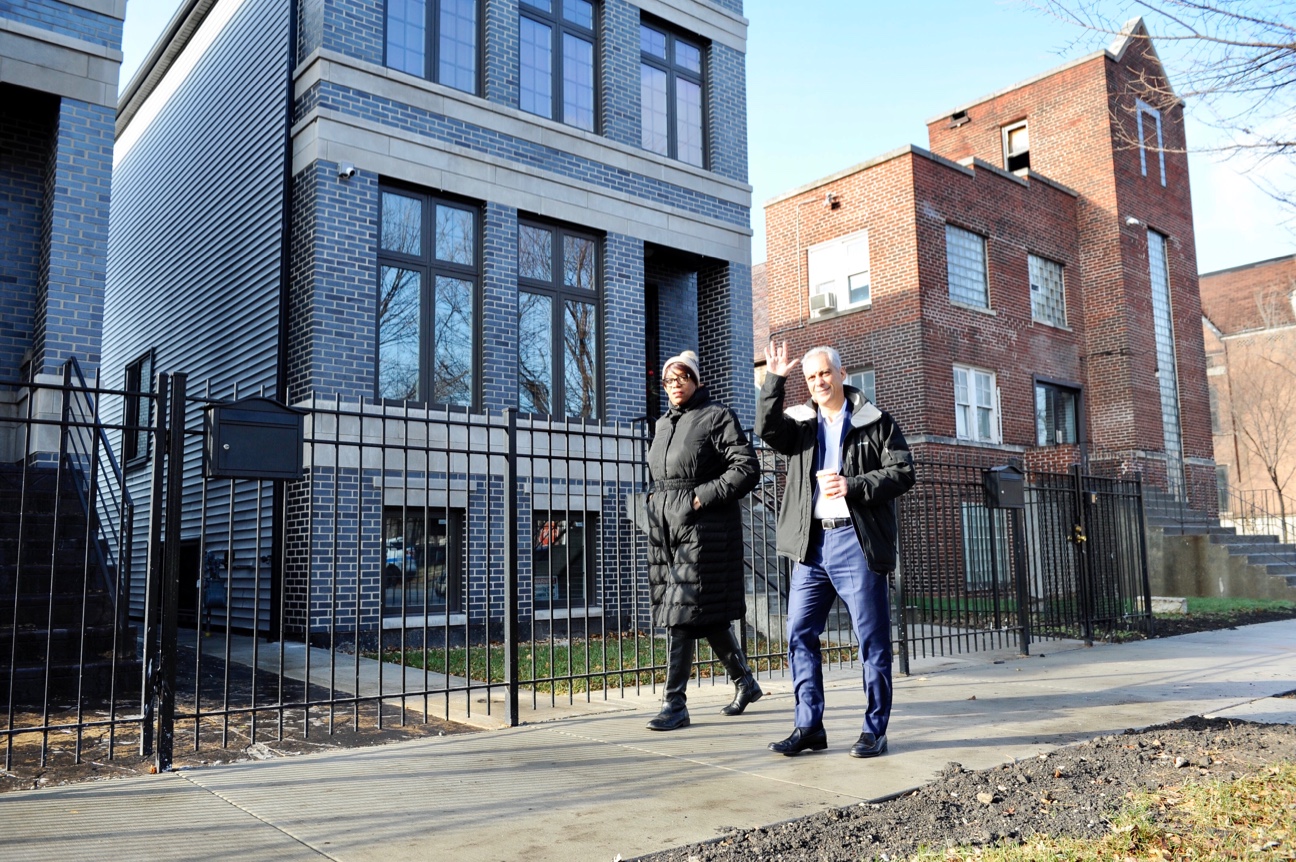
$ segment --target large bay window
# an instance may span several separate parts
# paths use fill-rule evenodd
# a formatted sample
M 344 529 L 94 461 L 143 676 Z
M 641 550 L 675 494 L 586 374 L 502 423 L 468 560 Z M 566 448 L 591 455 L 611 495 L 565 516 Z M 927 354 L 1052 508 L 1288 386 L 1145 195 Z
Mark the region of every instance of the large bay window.
M 599 323 L 600 317 L 598 242 L 597 237 L 550 225 L 520 222 L 518 236 L 518 308 L 518 405 L 522 412 L 564 417 L 599 418 L 601 396 Z
M 596 56 L 595 5 L 589 0 L 520 0 L 519 56 L 520 106 L 525 111 L 590 131 L 595 129 L 595 60 Z
M 703 48 L 700 42 L 685 38 L 657 25 L 642 23 L 641 28 L 641 100 L 642 144 L 645 149 L 700 167 L 704 167 L 704 154 Z
M 437 82 L 470 93 L 478 93 L 478 56 L 479 0 L 387 0 L 385 8 L 385 63 L 388 67 Z
M 478 211 L 474 207 L 404 190 L 383 189 L 380 195 L 379 292 L 377 306 L 377 343 L 376 395 L 379 399 L 408 400 L 447 406 L 471 407 L 474 403 L 476 354 L 474 322 L 479 280 Z

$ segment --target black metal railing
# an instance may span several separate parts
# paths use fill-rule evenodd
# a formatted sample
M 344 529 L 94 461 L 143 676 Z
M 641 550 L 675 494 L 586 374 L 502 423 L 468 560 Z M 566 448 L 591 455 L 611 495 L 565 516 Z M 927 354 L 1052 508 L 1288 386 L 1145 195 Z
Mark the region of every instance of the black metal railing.
M 123 427 L 105 417 L 120 416 L 126 393 L 88 384 L 74 360 L 57 375 L 42 375 L 30 381 L 0 382 L 0 616 L 0 697 L 8 710 L 2 732 L 6 769 L 21 763 L 45 765 L 51 756 L 114 756 L 126 738 L 138 742 L 140 727 L 139 668 L 135 631 L 129 619 L 132 502 L 112 453 L 109 432 Z
M 500 724 L 517 724 L 523 711 L 654 690 L 664 677 L 667 639 L 652 626 L 643 517 L 648 430 L 643 422 L 607 423 L 329 399 L 305 402 L 302 479 L 205 478 L 206 408 L 229 402 L 207 390 L 190 397 L 184 375 L 161 375 L 152 389 L 151 428 L 128 429 L 153 441 L 147 469 L 132 475 L 138 521 L 150 530 L 128 587 L 143 645 L 143 689 L 108 735 L 110 748 L 120 737 L 155 755 L 164 769 L 177 751 L 492 715 Z M 1015 647 L 1023 651 L 1040 638 L 1093 638 L 1108 630 L 1149 625 L 1139 483 L 1084 475 L 1027 473 L 1024 508 L 1013 512 L 987 507 L 982 478 L 995 457 L 973 454 L 918 460 L 918 485 L 898 502 L 901 565 L 894 577 L 893 635 L 902 673 L 916 657 Z M 762 481 L 743 505 L 748 612 L 740 627 L 747 652 L 759 675 L 786 674 L 785 622 L 790 564 L 776 555 L 776 525 L 786 474 L 785 459 L 758 444 Z M 37 736 L 42 758 L 65 751 L 47 741 L 57 730 L 88 726 L 84 706 L 76 716 L 41 714 L 15 721 L 13 697 L 6 742 Z M 825 662 L 844 666 L 857 660 L 849 619 L 837 608 L 825 636 Z M 694 669 L 698 680 L 722 685 L 725 672 L 704 649 Z M 26 419 L 27 426 L 95 427 L 65 411 L 61 419 Z M 87 471 L 96 489 L 84 505 L 94 511 L 105 471 Z M 16 547 L 31 554 L 33 531 L 19 526 Z M 131 701 L 118 690 L 109 712 Z M 102 392 L 90 403 L 105 414 Z

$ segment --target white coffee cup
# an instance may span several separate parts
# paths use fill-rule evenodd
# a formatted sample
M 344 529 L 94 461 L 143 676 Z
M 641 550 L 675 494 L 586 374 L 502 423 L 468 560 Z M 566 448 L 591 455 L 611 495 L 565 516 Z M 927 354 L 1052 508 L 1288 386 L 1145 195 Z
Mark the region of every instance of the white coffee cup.
M 830 497 L 824 486 L 826 480 L 838 476 L 838 471 L 834 470 L 821 470 L 816 473 L 816 481 L 817 479 L 820 494 L 825 498 Z

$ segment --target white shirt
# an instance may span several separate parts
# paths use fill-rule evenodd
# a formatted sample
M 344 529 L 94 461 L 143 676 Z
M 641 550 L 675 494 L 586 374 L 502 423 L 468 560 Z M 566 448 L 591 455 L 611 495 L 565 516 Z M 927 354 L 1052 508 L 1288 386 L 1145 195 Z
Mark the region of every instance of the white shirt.
M 848 413 L 844 402 L 842 407 L 833 418 L 829 418 L 821 408 L 818 414 L 821 434 L 824 440 L 829 441 L 823 453 L 823 463 L 821 469 L 839 472 L 841 467 L 842 445 L 844 426 Z M 817 477 L 813 505 L 813 517 L 818 519 L 851 517 L 844 495 L 827 500 L 819 491 Z

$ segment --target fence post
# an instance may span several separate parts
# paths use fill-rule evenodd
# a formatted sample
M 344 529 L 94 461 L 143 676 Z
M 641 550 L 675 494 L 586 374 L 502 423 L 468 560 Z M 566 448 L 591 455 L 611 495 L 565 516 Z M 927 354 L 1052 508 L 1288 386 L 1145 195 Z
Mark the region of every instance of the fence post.
M 157 752 L 156 765 L 159 773 L 171 770 L 173 756 L 176 676 L 176 654 L 178 638 L 178 595 L 180 579 L 180 556 L 185 430 L 186 373 L 175 373 L 173 379 L 167 437 L 167 460 L 165 534 L 161 591 L 161 631 Z
M 1139 546 L 1139 560 L 1142 576 L 1141 584 L 1145 603 L 1146 617 L 1149 637 L 1155 637 L 1155 625 L 1151 602 L 1150 577 L 1147 549 L 1145 514 L 1141 473 L 1136 473 L 1133 480 L 1137 497 L 1137 504 L 1136 508 Z
M 899 663 L 899 672 L 907 677 L 910 673 L 910 658 L 905 581 L 903 567 L 904 555 L 899 538 L 905 534 L 900 523 L 900 507 L 897 500 L 893 500 L 892 504 L 895 510 L 897 527 L 897 556 L 895 572 L 895 592 L 898 623 Z
M 508 444 L 505 469 L 505 487 L 503 497 L 505 506 L 504 525 L 506 551 L 505 558 L 505 645 L 504 668 L 506 691 L 506 717 L 509 726 L 514 727 L 519 725 L 518 612 L 519 607 L 518 588 L 517 471 L 517 417 L 516 408 L 506 408 Z
M 1020 637 L 1021 655 L 1029 655 L 1031 637 L 1028 577 L 1025 549 L 1024 508 L 1014 508 L 1010 510 L 1012 522 L 1012 551 L 1014 560 L 1016 597 L 1018 621 L 1021 633 Z M 994 512 L 990 512 L 992 522 Z
M 1088 646 L 1093 646 L 1093 597 L 1094 587 L 1087 546 L 1088 535 L 1087 502 L 1084 487 L 1084 476 L 1080 464 L 1075 464 L 1070 468 L 1074 481 L 1074 507 L 1076 522 L 1073 529 L 1072 539 L 1075 545 L 1079 559 L 1078 574 L 1082 619 L 1082 629 L 1083 639 Z
M 170 375 L 161 372 L 157 377 L 152 432 L 148 546 L 146 562 L 143 619 L 143 677 L 141 689 L 142 711 L 142 724 L 140 748 L 141 757 L 154 754 L 154 723 L 156 715 L 154 695 L 157 681 L 159 602 L 159 589 L 162 578 L 162 532 L 164 497 L 164 462 L 166 450 L 165 434 L 169 401 Z

